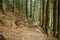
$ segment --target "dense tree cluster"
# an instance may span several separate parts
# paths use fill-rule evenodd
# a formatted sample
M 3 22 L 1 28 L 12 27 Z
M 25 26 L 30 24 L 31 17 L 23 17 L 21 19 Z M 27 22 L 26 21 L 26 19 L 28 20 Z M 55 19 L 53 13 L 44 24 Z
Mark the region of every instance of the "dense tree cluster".
M 2 12 L 6 12 L 4 14 L 8 11 L 12 11 L 14 16 L 18 17 L 17 18 L 17 20 L 27 18 L 25 19 L 30 19 L 28 18 L 32 19 L 32 21 L 33 22 L 34 22 L 38 23 L 39 21 L 39 24 L 45 31 L 49 37 L 53 35 L 59 39 L 60 40 L 60 30 L 59 32 L 60 28 L 60 0 L 0 0 L 0 9 L 4 11 Z M 28 22 L 31 22 L 31 19 L 30 21 Z

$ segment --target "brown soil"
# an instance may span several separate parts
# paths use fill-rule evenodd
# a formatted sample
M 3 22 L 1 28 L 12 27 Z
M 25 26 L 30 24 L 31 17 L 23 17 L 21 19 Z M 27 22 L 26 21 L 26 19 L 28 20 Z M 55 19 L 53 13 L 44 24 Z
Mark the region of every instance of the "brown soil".
M 49 39 L 46 34 L 45 34 L 43 29 L 41 27 L 39 28 L 32 24 L 27 24 L 22 21 L 21 20 L 19 25 L 16 25 L 15 20 L 16 22 L 16 18 L 17 17 L 13 16 L 12 12 L 6 12 L 9 14 L 5 15 L 1 13 L 3 12 L 0 12 L 0 35 L 2 35 L 8 40 L 56 40 L 56 39 L 52 37 L 52 38 Z

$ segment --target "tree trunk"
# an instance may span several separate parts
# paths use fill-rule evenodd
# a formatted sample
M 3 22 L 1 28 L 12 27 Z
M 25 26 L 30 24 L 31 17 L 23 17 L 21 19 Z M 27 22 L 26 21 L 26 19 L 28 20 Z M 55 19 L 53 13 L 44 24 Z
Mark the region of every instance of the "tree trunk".
M 58 0 L 58 39 L 60 40 L 60 0 Z
M 29 0 L 26 0 L 26 16 L 28 19 L 28 11 L 27 9 L 28 5 L 27 7 L 28 3 L 27 5 L 28 1 Z
M 42 22 L 42 26 L 45 31 L 45 24 L 46 12 L 46 0 L 43 0 L 43 12 L 42 17 L 43 15 L 42 19 L 43 17 Z
M 54 0 L 53 11 L 53 27 L 54 25 L 53 30 L 55 38 L 57 36 L 57 32 L 58 28 L 57 30 L 58 26 L 58 18 L 57 7 L 57 0 Z
M 30 16 L 32 19 L 32 0 L 30 0 Z
M 2 0 L 0 0 L 0 10 L 2 7 Z
M 46 12 L 46 18 L 45 29 L 48 36 L 51 35 L 47 32 L 49 31 L 49 27 L 50 15 L 50 0 L 47 0 Z
M 3 9 L 3 3 L 2 5 L 3 2 L 4 1 L 0 0 L 0 12 L 1 10 L 4 15 L 5 15 L 5 13 Z

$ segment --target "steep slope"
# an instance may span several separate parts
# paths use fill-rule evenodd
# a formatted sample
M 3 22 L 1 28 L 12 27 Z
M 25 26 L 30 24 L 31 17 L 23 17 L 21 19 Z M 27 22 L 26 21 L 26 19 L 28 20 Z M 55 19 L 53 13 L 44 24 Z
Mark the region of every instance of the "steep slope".
M 44 33 L 42 32 L 44 32 L 42 28 L 41 27 L 39 28 L 35 27 L 35 25 L 31 24 L 27 24 L 22 21 L 21 20 L 19 26 L 16 25 L 15 20 L 16 22 L 16 17 L 13 16 L 11 12 L 7 12 L 9 13 L 6 15 L 2 14 L 2 12 L 0 12 L 0 35 L 2 35 L 8 40 L 49 40 L 46 34 Z M 53 39 L 49 39 L 52 40 L 57 40 L 55 38 L 51 38 Z M 31 28 L 30 29 L 30 27 L 31 27 Z

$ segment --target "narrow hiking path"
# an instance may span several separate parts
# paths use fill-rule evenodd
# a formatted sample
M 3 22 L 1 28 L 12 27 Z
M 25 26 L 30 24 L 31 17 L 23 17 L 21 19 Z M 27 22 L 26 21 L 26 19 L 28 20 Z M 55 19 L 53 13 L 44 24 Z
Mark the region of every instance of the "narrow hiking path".
M 41 27 L 39 28 L 34 26 L 36 25 L 31 24 L 27 24 L 22 21 L 19 22 L 21 23 L 17 26 L 15 22 L 16 21 L 16 17 L 12 15 L 12 12 L 6 12 L 9 14 L 5 15 L 0 11 L 0 35 L 2 35 L 8 40 L 57 40 L 53 37 L 49 39 L 46 34 L 45 34 L 43 29 Z

